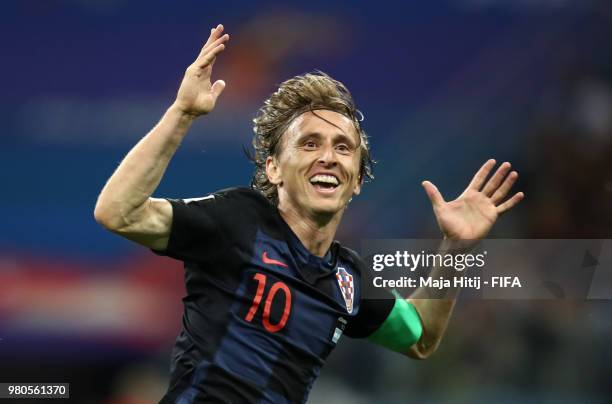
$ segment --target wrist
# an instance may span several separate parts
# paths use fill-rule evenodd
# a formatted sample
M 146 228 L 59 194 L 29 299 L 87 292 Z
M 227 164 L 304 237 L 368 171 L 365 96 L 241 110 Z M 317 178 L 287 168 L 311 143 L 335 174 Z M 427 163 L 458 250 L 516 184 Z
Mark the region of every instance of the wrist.
M 179 105 L 175 102 L 168 108 L 167 113 L 175 116 L 186 123 L 190 123 L 194 121 L 194 120 L 199 116 L 192 113 L 190 113 L 186 111 Z

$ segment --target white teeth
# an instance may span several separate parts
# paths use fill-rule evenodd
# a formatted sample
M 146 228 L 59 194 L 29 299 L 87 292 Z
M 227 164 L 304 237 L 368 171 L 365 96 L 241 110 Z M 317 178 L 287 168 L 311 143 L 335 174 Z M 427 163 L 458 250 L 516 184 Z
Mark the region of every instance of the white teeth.
M 334 185 L 338 185 L 339 183 L 338 179 L 335 176 L 331 175 L 316 175 L 310 178 L 310 183 L 326 183 Z

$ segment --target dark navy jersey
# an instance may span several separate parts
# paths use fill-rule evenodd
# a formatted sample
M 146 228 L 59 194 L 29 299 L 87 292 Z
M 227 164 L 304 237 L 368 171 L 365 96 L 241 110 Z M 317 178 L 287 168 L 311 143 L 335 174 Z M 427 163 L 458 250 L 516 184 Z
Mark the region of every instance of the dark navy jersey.
M 363 261 L 353 252 L 334 241 L 325 258 L 314 256 L 307 250 L 278 213 L 277 208 L 258 192 L 250 189 L 235 188 L 217 192 L 203 198 L 170 201 L 173 208 L 173 222 L 167 249 L 162 254 L 184 261 L 186 289 L 182 327 L 172 354 L 170 386 L 161 403 L 247 402 L 252 403 L 283 403 L 304 402 L 325 360 L 343 334 L 353 337 L 365 337 L 373 333 L 386 319 L 393 306 L 393 300 L 362 300 L 362 288 L 369 284 L 364 279 L 367 273 Z

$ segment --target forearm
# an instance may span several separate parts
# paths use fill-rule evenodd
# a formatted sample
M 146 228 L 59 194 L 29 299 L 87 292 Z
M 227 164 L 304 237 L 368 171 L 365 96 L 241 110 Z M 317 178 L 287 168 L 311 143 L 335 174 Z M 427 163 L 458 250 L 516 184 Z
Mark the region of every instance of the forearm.
M 172 105 L 166 112 L 156 126 L 131 149 L 108 181 L 100 194 L 96 205 L 95 214 L 97 220 L 109 228 L 118 229 L 130 224 L 131 216 L 145 205 L 159 184 L 170 161 L 194 120 L 194 116 L 184 113 Z
M 420 359 L 426 358 L 436 350 L 442 340 L 455 305 L 456 299 L 453 297 L 442 299 L 435 299 L 419 297 L 419 293 L 415 293 L 408 299 L 415 307 L 421 319 L 423 328 L 423 333 L 421 338 L 415 345 L 411 351 L 413 357 Z
M 430 287 L 421 287 L 414 292 L 408 299 L 415 307 L 420 316 L 423 327 L 423 334 L 421 338 L 411 351 L 411 356 L 421 359 L 425 358 L 432 354 L 438 347 L 444 335 L 454 308 L 460 288 L 456 287 L 452 287 L 440 289 L 434 289 Z M 461 247 L 458 243 L 445 239 L 442 244 L 438 252 L 443 255 L 449 253 L 453 254 L 462 253 L 471 248 L 464 243 Z M 450 279 L 457 276 L 463 276 L 463 273 L 457 273 L 453 268 L 438 267 L 434 267 L 430 272 L 429 276 L 434 279 Z

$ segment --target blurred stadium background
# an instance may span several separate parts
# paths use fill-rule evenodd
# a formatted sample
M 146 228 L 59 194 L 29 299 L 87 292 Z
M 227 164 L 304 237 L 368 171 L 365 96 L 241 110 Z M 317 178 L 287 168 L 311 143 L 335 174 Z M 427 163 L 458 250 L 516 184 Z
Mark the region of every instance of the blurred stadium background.
M 180 326 L 183 290 L 181 264 L 154 255 L 100 229 L 92 215 L 97 193 L 129 148 L 150 129 L 172 100 L 185 68 L 196 55 L 211 26 L 221 21 L 232 36 L 230 46 L 215 66 L 215 77 L 225 79 L 228 85 L 214 113 L 198 122 L 171 164 L 157 196 L 196 197 L 218 188 L 248 184 L 252 170 L 240 146 L 250 144 L 250 121 L 275 84 L 294 75 L 319 68 L 346 83 L 363 112 L 377 161 L 376 178 L 352 204 L 337 238 L 358 249 L 362 238 L 402 238 L 437 237 L 438 231 L 420 180 L 431 179 L 448 198 L 458 195 L 474 171 L 487 157 L 511 161 L 521 174 L 518 186 L 528 198 L 498 223 L 492 237 L 517 238 L 604 238 L 610 236 L 612 221 L 612 4 L 604 0 L 447 0 L 434 2 L 372 3 L 311 1 L 297 6 L 284 2 L 183 2 L 107 0 L 24 0 L 2 2 L 0 9 L 2 56 L 0 80 L 0 171 L 2 179 L 0 250 L 0 382 L 71 382 L 73 403 L 135 404 L 157 402 L 166 387 L 170 349 Z M 346 337 L 331 357 L 311 395 L 311 403 L 499 402 L 560 403 L 610 402 L 612 395 L 611 303 L 606 301 L 461 301 L 438 354 L 420 363 Z

